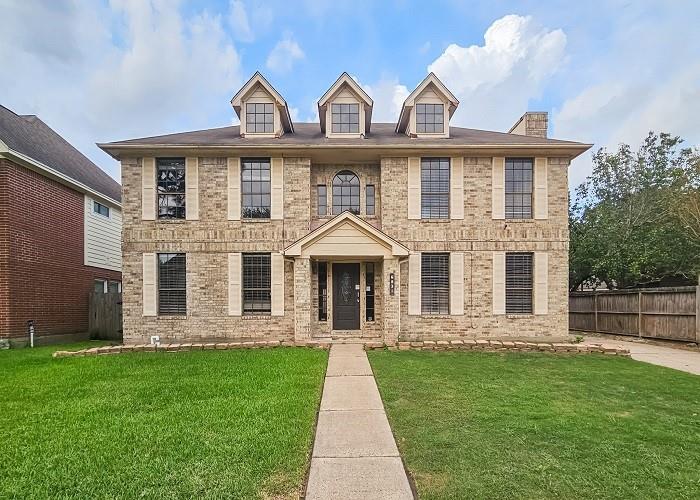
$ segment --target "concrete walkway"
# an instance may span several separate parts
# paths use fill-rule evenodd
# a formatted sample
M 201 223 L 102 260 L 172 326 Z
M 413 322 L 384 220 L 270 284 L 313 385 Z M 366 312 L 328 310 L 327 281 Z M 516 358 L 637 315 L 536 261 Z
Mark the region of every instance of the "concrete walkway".
M 361 344 L 335 344 L 331 348 L 319 415 L 306 495 L 308 500 L 323 499 L 414 499 L 366 354 Z
M 585 344 L 598 344 L 623 347 L 629 349 L 631 357 L 636 360 L 667 367 L 698 375 L 700 375 L 700 352 L 656 345 L 643 342 L 625 341 L 621 340 L 609 339 L 597 336 L 586 336 L 584 340 Z

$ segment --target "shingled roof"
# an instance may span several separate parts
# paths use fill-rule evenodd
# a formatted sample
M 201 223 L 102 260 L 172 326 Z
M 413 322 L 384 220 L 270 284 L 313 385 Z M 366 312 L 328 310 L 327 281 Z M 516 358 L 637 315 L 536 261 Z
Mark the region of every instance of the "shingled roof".
M 236 146 L 260 145 L 279 146 L 289 146 L 293 145 L 306 146 L 325 145 L 352 146 L 356 145 L 386 147 L 407 145 L 416 146 L 502 145 L 507 146 L 527 145 L 556 146 L 578 146 L 585 147 L 589 145 L 578 142 L 552 139 L 457 127 L 450 126 L 450 138 L 423 138 L 417 139 L 395 132 L 395 123 L 373 123 L 371 131 L 364 139 L 350 138 L 326 138 L 321 131 L 318 123 L 296 123 L 294 133 L 285 134 L 278 138 L 257 138 L 252 135 L 241 137 L 239 126 L 233 126 L 126 140 L 97 145 L 106 150 L 113 146 Z
M 30 158 L 115 201 L 121 201 L 121 186 L 105 172 L 92 162 L 35 115 L 18 115 L 0 104 L 0 140 L 13 152 L 19 153 Z

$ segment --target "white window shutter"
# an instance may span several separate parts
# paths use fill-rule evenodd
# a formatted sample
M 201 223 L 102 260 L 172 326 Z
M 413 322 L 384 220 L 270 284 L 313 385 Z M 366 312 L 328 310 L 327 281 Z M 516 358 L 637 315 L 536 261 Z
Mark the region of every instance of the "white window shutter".
M 535 157 L 534 176 L 534 219 L 548 219 L 548 191 L 547 158 L 543 157 Z
M 157 279 L 156 275 L 157 269 L 157 255 L 154 253 L 146 253 L 142 254 L 143 264 L 142 286 L 143 290 L 143 316 L 156 316 L 157 302 Z
M 452 252 L 450 255 L 450 315 L 464 315 L 464 252 Z
M 501 315 L 505 314 L 505 259 L 505 252 L 493 252 L 492 264 L 493 268 L 492 272 L 493 278 L 493 315 Z
M 186 157 L 185 172 L 185 184 L 186 196 L 185 211 L 187 220 L 199 220 L 199 201 L 198 178 L 198 157 Z
M 151 157 L 144 157 L 142 160 L 142 220 L 155 220 L 156 200 L 156 183 L 155 158 Z
M 450 164 L 451 168 L 450 175 L 450 219 L 464 219 L 464 182 L 463 161 L 463 157 L 452 157 Z
M 241 278 L 241 253 L 228 253 L 228 310 L 230 316 L 240 316 L 242 312 L 241 301 L 242 297 Z
M 271 253 L 271 316 L 284 316 L 284 256 L 280 253 Z
M 228 220 L 241 220 L 241 183 L 240 158 L 236 157 L 227 157 L 228 175 Z
M 283 219 L 283 192 L 284 188 L 283 169 L 283 157 L 273 157 L 271 160 L 271 201 L 270 218 L 274 220 L 279 220 Z
M 541 315 L 548 314 L 548 273 L 549 269 L 548 262 L 548 253 L 544 252 L 535 252 L 534 257 L 534 314 Z
M 408 157 L 408 219 L 421 219 L 421 162 L 419 157 Z
M 408 315 L 421 315 L 421 253 L 411 253 L 409 256 L 409 271 L 408 294 Z
M 493 157 L 492 162 L 492 219 L 505 219 L 505 157 Z

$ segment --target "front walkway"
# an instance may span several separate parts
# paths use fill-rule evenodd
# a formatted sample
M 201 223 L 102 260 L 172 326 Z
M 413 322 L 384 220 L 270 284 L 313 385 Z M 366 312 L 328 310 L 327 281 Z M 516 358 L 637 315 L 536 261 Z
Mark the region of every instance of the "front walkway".
M 306 495 L 306 499 L 413 499 L 408 479 L 388 422 L 378 390 L 366 355 L 361 344 L 334 344 L 331 348 L 319 415 Z
M 700 352 L 671 347 L 667 347 L 644 342 L 626 341 L 606 338 L 602 336 L 586 336 L 584 340 L 584 344 L 596 343 L 613 346 L 618 346 L 628 349 L 632 358 L 636 360 L 667 367 L 698 375 L 700 375 Z

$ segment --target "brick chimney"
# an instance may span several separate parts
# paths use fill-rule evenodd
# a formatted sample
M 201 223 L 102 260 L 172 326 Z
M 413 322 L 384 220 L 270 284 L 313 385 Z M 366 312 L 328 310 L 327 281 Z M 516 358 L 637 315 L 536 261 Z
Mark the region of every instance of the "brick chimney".
M 543 138 L 547 138 L 548 120 L 548 112 L 526 112 L 511 128 L 508 132 L 512 134 L 523 135 Z

